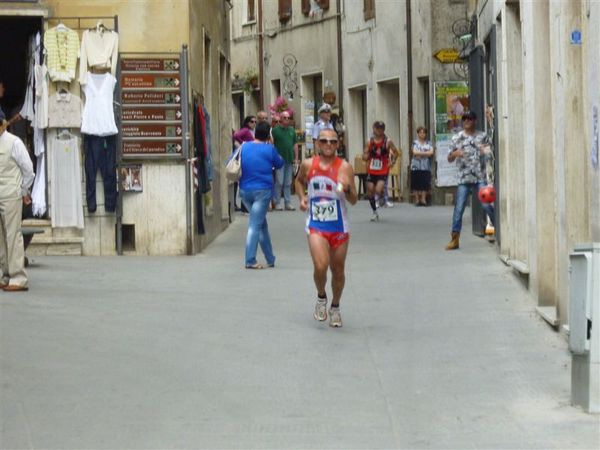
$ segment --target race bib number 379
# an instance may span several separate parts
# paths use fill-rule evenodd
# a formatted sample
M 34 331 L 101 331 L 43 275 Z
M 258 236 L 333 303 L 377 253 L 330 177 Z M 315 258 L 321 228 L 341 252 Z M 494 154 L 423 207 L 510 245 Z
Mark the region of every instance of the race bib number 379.
M 311 208 L 312 220 L 320 222 L 338 221 L 338 209 L 336 200 L 323 200 L 321 201 L 312 203 Z

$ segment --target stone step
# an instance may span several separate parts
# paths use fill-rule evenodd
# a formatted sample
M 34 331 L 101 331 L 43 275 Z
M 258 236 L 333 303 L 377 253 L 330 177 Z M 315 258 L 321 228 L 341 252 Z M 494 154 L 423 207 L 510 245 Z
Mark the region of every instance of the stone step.
M 22 222 L 23 227 L 32 227 L 44 230 L 43 233 L 35 234 L 25 253 L 30 256 L 58 256 L 62 255 L 75 256 L 81 256 L 83 252 L 83 245 L 84 239 L 82 236 L 82 230 L 78 230 L 74 228 L 61 228 L 53 229 L 50 220 L 38 219 L 27 219 Z

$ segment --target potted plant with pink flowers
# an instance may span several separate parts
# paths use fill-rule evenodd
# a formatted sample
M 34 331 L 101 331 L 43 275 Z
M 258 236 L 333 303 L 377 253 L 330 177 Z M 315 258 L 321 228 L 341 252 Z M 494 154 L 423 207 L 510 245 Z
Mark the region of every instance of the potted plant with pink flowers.
M 273 103 L 268 105 L 269 111 L 273 117 L 281 115 L 281 113 L 286 112 L 293 118 L 294 116 L 294 109 L 290 106 L 285 98 L 281 96 L 278 96 Z

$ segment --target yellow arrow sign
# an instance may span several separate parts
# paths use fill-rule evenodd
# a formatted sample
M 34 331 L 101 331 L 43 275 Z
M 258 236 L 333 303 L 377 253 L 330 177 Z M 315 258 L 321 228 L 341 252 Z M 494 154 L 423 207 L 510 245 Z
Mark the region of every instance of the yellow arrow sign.
M 452 48 L 445 48 L 437 51 L 433 56 L 438 59 L 442 63 L 446 64 L 448 63 L 452 63 L 459 59 L 459 50 Z

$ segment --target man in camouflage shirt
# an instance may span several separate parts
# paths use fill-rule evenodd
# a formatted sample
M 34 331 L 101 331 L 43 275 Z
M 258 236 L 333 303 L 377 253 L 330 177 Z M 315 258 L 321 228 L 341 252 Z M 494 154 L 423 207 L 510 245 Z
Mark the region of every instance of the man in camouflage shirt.
M 478 193 L 480 189 L 486 186 L 485 175 L 482 162 L 486 154 L 491 151 L 486 134 L 476 130 L 476 122 L 477 118 L 475 112 L 467 112 L 462 117 L 464 129 L 453 136 L 448 158 L 449 163 L 456 161 L 458 172 L 458 185 L 452 223 L 451 240 L 446 247 L 447 251 L 459 248 L 459 239 L 462 226 L 462 219 L 469 195 L 473 191 Z M 492 204 L 481 204 L 493 224 L 495 220 L 494 208 Z

